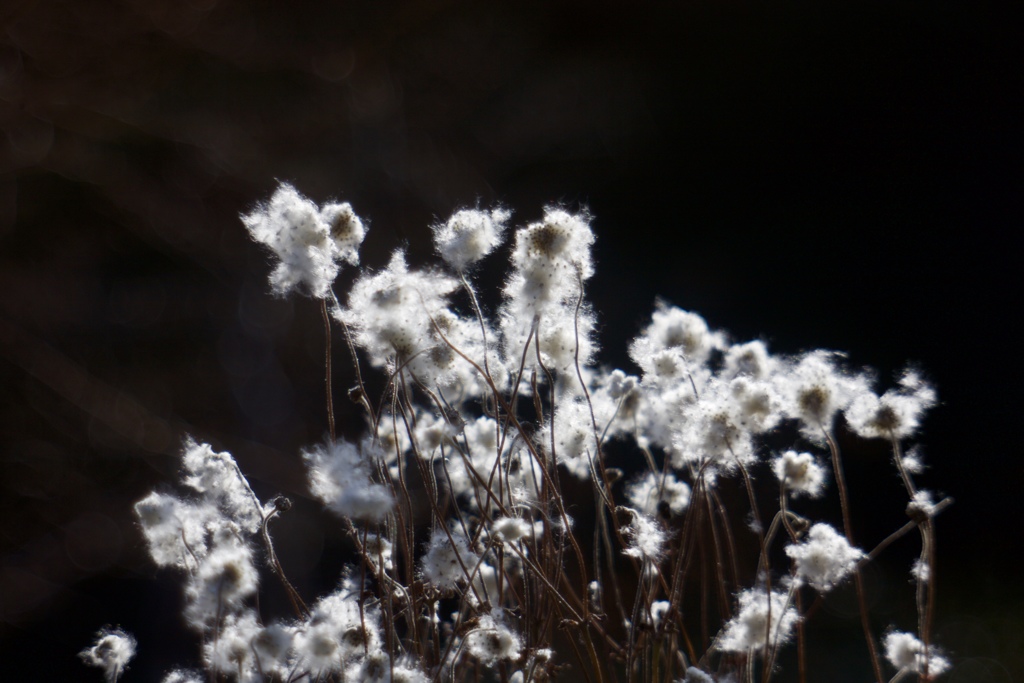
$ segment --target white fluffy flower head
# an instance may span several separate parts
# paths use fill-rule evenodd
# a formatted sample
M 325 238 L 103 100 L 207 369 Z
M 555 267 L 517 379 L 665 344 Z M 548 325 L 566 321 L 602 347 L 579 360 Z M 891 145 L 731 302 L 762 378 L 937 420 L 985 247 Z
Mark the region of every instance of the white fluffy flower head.
M 466 581 L 468 571 L 475 567 L 479 560 L 478 556 L 472 551 L 459 531 L 454 531 L 450 536 L 441 530 L 435 530 L 431 537 L 427 552 L 422 557 L 420 563 L 421 574 L 426 581 L 443 590 L 450 590 Z
M 259 577 L 253 561 L 251 548 L 228 529 L 218 533 L 213 549 L 201 562 L 198 569 L 190 580 L 185 594 L 189 603 L 185 614 L 196 630 L 203 630 L 215 624 L 227 614 L 241 610 L 243 601 L 255 593 L 258 586 Z
M 290 184 L 282 183 L 267 204 L 258 206 L 253 212 L 241 217 L 253 239 L 268 246 L 280 260 L 269 279 L 275 294 L 284 295 L 295 289 L 301 289 L 316 298 L 325 298 L 339 271 L 339 262 L 343 261 L 354 265 L 358 263 L 358 249 L 365 236 L 365 227 L 348 203 L 330 203 L 321 208 L 300 194 Z
M 795 495 L 804 495 L 814 498 L 820 496 L 824 486 L 825 472 L 822 467 L 810 453 L 788 450 L 775 459 L 772 464 L 774 473 L 784 487 Z
M 512 259 L 513 275 L 506 289 L 506 297 L 518 299 L 520 304 L 541 306 L 573 297 L 579 290 L 578 279 L 586 280 L 594 274 L 590 251 L 594 238 L 587 215 L 572 215 L 561 209 L 548 208 L 541 222 L 531 224 L 518 231 Z
M 755 651 L 767 646 L 771 649 L 786 642 L 799 618 L 796 611 L 790 604 L 786 593 L 772 592 L 770 596 L 763 590 L 752 589 L 741 592 L 738 599 L 739 608 L 735 617 L 727 623 L 717 645 L 718 649 L 725 652 L 734 652 Z
M 623 551 L 625 555 L 655 563 L 661 560 L 667 538 L 665 532 L 654 518 L 644 514 L 637 510 L 620 506 L 618 510 L 628 514 L 630 518 L 630 522 L 621 529 L 628 542 L 627 548 Z
M 362 656 L 366 650 L 374 651 L 381 647 L 380 616 L 376 609 L 361 609 L 355 584 L 347 578 L 337 591 L 321 599 L 313 608 L 309 619 L 298 627 L 293 640 L 294 651 L 301 666 L 307 668 L 315 677 L 339 672 L 347 660 Z
M 253 657 L 252 643 L 261 631 L 253 611 L 247 611 L 237 616 L 230 616 L 217 626 L 216 638 L 206 642 L 203 654 L 204 663 L 210 671 L 243 676 L 243 680 L 257 673 L 257 664 Z
M 753 341 L 730 346 L 726 352 L 724 360 L 725 368 L 725 375 L 729 377 L 746 376 L 756 380 L 766 379 L 775 369 L 777 362 L 769 356 L 767 349 L 764 343 L 760 341 Z
M 230 453 L 225 452 L 217 453 L 207 444 L 200 444 L 190 439 L 186 441 L 182 461 L 185 471 L 183 483 L 201 494 L 206 500 L 215 505 L 233 521 L 252 534 L 258 529 L 263 517 L 262 507 L 251 491 Z
M 496 617 L 493 613 L 482 615 L 479 619 L 477 626 L 466 638 L 466 649 L 484 664 L 490 666 L 501 660 L 519 660 L 522 644 L 519 635 L 506 625 L 500 615 Z
M 679 349 L 689 363 L 700 364 L 706 361 L 711 351 L 722 346 L 721 335 L 710 331 L 705 320 L 699 315 L 662 302 L 658 302 L 650 324 L 643 335 L 651 339 L 655 349 Z
M 914 372 L 907 372 L 901 379 L 899 389 L 887 391 L 880 396 L 866 390 L 857 395 L 844 414 L 851 429 L 860 436 L 867 438 L 902 438 L 912 435 L 919 425 L 922 414 L 936 403 L 935 391 Z
M 671 472 L 661 473 L 647 472 L 644 476 L 632 483 L 626 490 L 626 495 L 632 504 L 644 513 L 652 517 L 659 514 L 659 508 L 663 506 L 672 514 L 677 515 L 681 514 L 689 504 L 691 492 L 689 485 L 677 479 Z
M 371 459 L 380 455 L 379 449 L 366 439 L 360 447 L 348 441 L 340 440 L 325 446 L 320 446 L 303 453 L 308 472 L 311 492 L 334 512 L 340 516 L 380 523 L 391 511 L 394 504 L 394 499 L 387 487 L 371 481 Z
M 497 520 L 493 523 L 492 533 L 500 540 L 506 543 L 513 543 L 522 539 L 530 534 L 534 526 L 523 519 L 515 517 L 504 517 Z
M 207 527 L 222 517 L 216 508 L 209 504 L 195 504 L 184 502 L 171 495 L 154 492 L 134 505 L 134 510 L 146 539 L 151 557 L 158 566 L 176 566 L 182 568 L 192 566 L 207 553 Z
M 786 553 L 793 559 L 798 579 L 806 581 L 817 590 L 823 593 L 828 591 L 837 585 L 855 569 L 856 565 L 865 555 L 861 550 L 851 546 L 831 525 L 819 523 L 811 527 L 805 542 L 786 546 Z
M 933 646 L 926 654 L 925 646 L 920 640 L 910 633 L 894 631 L 886 635 L 884 642 L 887 660 L 898 670 L 918 674 L 924 674 L 927 669 L 927 680 L 931 680 L 949 669 L 950 665 L 949 660 L 939 654 Z
M 434 328 L 435 323 L 443 325 L 442 317 L 447 311 L 447 298 L 457 285 L 457 281 L 439 272 L 409 270 L 403 250 L 394 252 L 387 268 L 378 273 L 361 275 L 353 285 L 349 295 L 347 307 L 334 313 L 354 330 L 354 342 L 368 353 L 371 364 L 382 367 L 395 356 L 406 360 L 440 343 Z
M 864 377 L 845 374 L 837 365 L 838 354 L 820 350 L 806 354 L 777 377 L 778 388 L 784 399 L 786 412 L 803 423 L 805 435 L 813 439 L 819 439 L 823 430 L 830 430 L 836 413 L 842 410 L 858 395 L 867 390 L 867 383 Z
M 122 630 L 105 628 L 97 632 L 97 640 L 93 646 L 85 649 L 79 653 L 79 657 L 88 665 L 102 669 L 107 683 L 115 683 L 136 653 L 136 641 L 134 637 Z
M 443 260 L 456 270 L 460 271 L 482 259 L 500 245 L 505 229 L 505 224 L 511 214 L 506 210 L 497 208 L 487 211 L 470 209 L 458 211 L 446 222 L 433 227 L 435 247 Z

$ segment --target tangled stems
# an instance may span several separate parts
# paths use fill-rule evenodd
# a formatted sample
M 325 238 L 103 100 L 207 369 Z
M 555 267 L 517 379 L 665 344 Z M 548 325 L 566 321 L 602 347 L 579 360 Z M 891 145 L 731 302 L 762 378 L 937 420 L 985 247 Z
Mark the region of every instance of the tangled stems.
M 853 574 L 875 683 L 884 682 L 881 657 L 872 638 L 860 567 L 916 526 L 922 537 L 917 626 L 925 656 L 919 665 L 913 635 L 886 636 L 886 657 L 899 673 L 930 679 L 948 664 L 932 654 L 935 544 L 933 516 L 949 502 L 934 503 L 915 488 L 898 442 L 913 431 L 934 393 L 914 376 L 901 379 L 901 389 L 876 396 L 867 377 L 844 371 L 835 353 L 816 351 L 793 357 L 771 355 L 762 341 L 734 343 L 694 313 L 660 302 L 628 350 L 637 375 L 597 363 L 597 314 L 584 297 L 592 275 L 590 215 L 549 206 L 542 219 L 516 229 L 497 308 L 474 288 L 475 265 L 500 245 L 509 211 L 461 210 L 433 230 L 444 268 L 415 269 L 399 249 L 383 270 L 359 272 L 344 304 L 333 298 L 331 284 L 342 262 L 355 265 L 365 229 L 347 204 L 317 206 L 288 187 L 244 219 L 252 235 L 278 257 L 270 282 L 278 295 L 299 291 L 316 297 L 324 324 L 327 443 L 302 451 L 312 496 L 338 517 L 359 558 L 329 595 L 306 599 L 288 579 L 271 543 L 269 521 L 285 509 L 282 498 L 262 507 L 231 455 L 189 441 L 182 459 L 181 496 L 154 492 L 135 507 L 155 563 L 184 572 L 187 618 L 202 639 L 206 678 L 257 681 L 345 680 L 533 682 L 556 680 L 570 662 L 586 681 L 772 680 L 778 654 L 796 634 L 800 682 L 827 674 L 808 671 L 804 626 L 823 598 L 803 611 L 803 586 L 824 593 Z M 884 424 L 916 517 L 865 554 L 852 545 L 853 518 L 839 449 L 827 427 L 841 410 L 857 434 L 874 439 Z M 822 433 L 831 458 L 844 533 L 801 516 L 796 498 L 825 492 L 823 468 L 812 453 L 767 454 L 764 437 L 798 432 L 811 441 Z M 355 387 L 348 393 L 365 411 L 369 430 L 356 442 L 338 436 L 332 389 L 332 320 L 338 321 L 350 353 Z M 266 621 L 258 611 L 258 570 L 251 559 L 259 543 L 291 603 L 293 615 Z M 379 396 L 369 396 L 361 366 L 379 370 L 384 388 Z M 793 563 L 787 574 L 772 553 L 780 538 Z M 774 471 L 778 489 L 761 474 Z

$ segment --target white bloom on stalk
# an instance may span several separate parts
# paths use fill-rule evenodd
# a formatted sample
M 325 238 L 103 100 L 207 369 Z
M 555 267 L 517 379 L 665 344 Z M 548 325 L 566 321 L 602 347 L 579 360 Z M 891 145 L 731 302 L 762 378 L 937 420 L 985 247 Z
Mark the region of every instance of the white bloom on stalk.
M 313 609 L 309 620 L 297 627 L 293 641 L 293 647 L 300 667 L 308 669 L 313 678 L 342 671 L 344 665 L 354 658 L 361 657 L 367 651 L 379 650 L 382 645 L 380 630 L 380 616 L 378 610 L 360 606 L 359 589 L 349 580 L 345 580 L 338 591 L 321 599 Z
M 491 253 L 501 242 L 506 222 L 511 214 L 506 210 L 497 208 L 490 211 L 472 210 L 461 210 L 452 215 L 447 222 L 433 226 L 435 247 L 444 261 L 457 271 L 461 271 Z
M 253 564 L 252 551 L 248 544 L 240 539 L 236 530 L 225 527 L 216 532 L 212 549 L 201 562 L 198 569 L 190 578 L 186 591 L 187 601 L 186 616 L 193 627 L 200 631 L 214 626 L 227 615 L 239 612 L 244 601 L 255 593 L 258 585 L 258 572 Z
M 837 367 L 836 360 L 838 354 L 820 350 L 807 354 L 776 375 L 776 383 L 784 401 L 784 409 L 788 416 L 800 420 L 803 424 L 803 432 L 809 439 L 821 440 L 823 430 L 830 431 L 836 413 L 846 408 L 855 397 L 867 390 L 867 382 L 864 377 L 845 374 Z
M 773 470 L 782 485 L 795 495 L 806 495 L 813 498 L 819 497 L 823 489 L 825 478 L 825 471 L 817 462 L 813 455 L 790 450 L 783 453 L 772 462 Z
M 534 310 L 548 303 L 555 303 L 575 298 L 579 291 L 579 280 L 588 280 L 594 273 L 590 252 L 594 237 L 587 214 L 572 215 L 561 209 L 547 208 L 542 222 L 531 224 L 517 232 L 515 247 L 512 257 L 513 272 L 505 290 L 506 296 L 517 304 Z
M 886 635 L 884 642 L 887 660 L 899 671 L 923 675 L 927 669 L 928 681 L 949 670 L 950 664 L 948 659 L 937 653 L 936 648 L 931 647 L 927 653 L 924 645 L 920 640 L 910 633 L 894 631 Z
M 675 515 L 681 514 L 689 504 L 691 492 L 689 485 L 677 479 L 671 472 L 661 473 L 649 472 L 626 488 L 626 496 L 632 504 L 645 514 L 653 517 L 658 515 L 660 507 L 664 506 L 670 512 Z
M 903 438 L 911 435 L 918 428 L 922 414 L 936 403 L 936 395 L 934 389 L 913 372 L 907 372 L 901 379 L 899 389 L 887 391 L 880 396 L 869 390 L 861 391 L 844 413 L 848 423 L 855 433 L 865 438 Z
M 257 674 L 258 666 L 254 658 L 253 643 L 261 631 L 254 612 L 250 610 L 236 616 L 229 616 L 223 623 L 218 625 L 215 638 L 207 641 L 203 649 L 203 660 L 208 671 L 231 675 L 246 681 Z
M 229 518 L 250 533 L 257 532 L 263 519 L 263 510 L 238 468 L 233 457 L 227 452 L 217 453 L 207 444 L 199 444 L 189 438 L 182 459 L 185 472 L 182 483 L 203 495 L 206 500 L 216 505 Z
M 789 604 L 788 595 L 782 592 L 773 592 L 769 595 L 764 589 L 743 590 L 738 597 L 738 612 L 727 624 L 717 643 L 718 649 L 724 652 L 737 652 L 758 651 L 767 645 L 770 650 L 786 642 L 799 618 L 795 609 Z
M 643 384 L 650 386 L 670 386 L 683 381 L 691 376 L 689 365 L 679 348 L 673 348 L 665 349 L 658 346 L 647 336 L 640 336 L 633 340 L 629 348 L 630 358 L 641 368 Z
M 207 679 L 205 675 L 194 672 L 178 669 L 170 672 L 163 678 L 162 683 L 204 683 Z
M 587 214 L 572 215 L 561 209 L 547 208 L 542 221 L 528 225 L 517 232 L 512 258 L 512 269 L 504 290 L 504 301 L 499 315 L 504 344 L 505 363 L 512 374 L 516 374 L 521 364 L 544 375 L 537 365 L 537 348 L 548 371 L 573 374 L 577 356 L 582 367 L 586 365 L 596 349 L 592 336 L 594 317 L 588 306 L 579 307 L 582 283 L 591 277 L 594 271 L 590 253 L 594 238 Z M 535 330 L 538 338 L 527 347 L 527 341 Z
M 644 619 L 644 623 L 649 623 L 657 632 L 662 626 L 665 616 L 669 611 L 671 603 L 665 600 L 658 600 L 651 603 L 649 611 L 645 609 L 643 615 Z
M 79 657 L 88 665 L 102 669 L 107 683 L 115 683 L 127 667 L 128 663 L 135 656 L 137 643 L 134 637 L 120 629 L 104 628 L 98 632 L 95 644 L 79 653 Z
M 268 246 L 280 260 L 269 279 L 275 294 L 285 295 L 294 289 L 302 289 L 316 298 L 325 298 L 339 271 L 339 262 L 343 261 L 353 265 L 358 264 L 358 249 L 365 236 L 365 227 L 348 203 L 330 203 L 321 208 L 301 195 L 290 184 L 282 183 L 268 203 L 259 206 L 252 212 L 241 217 L 253 239 Z
M 829 591 L 845 579 L 855 569 L 857 564 L 864 556 L 863 551 L 850 545 L 831 525 L 819 523 L 811 527 L 804 543 L 788 545 L 785 550 L 788 556 L 793 559 L 798 578 L 807 582 L 818 591 L 823 593 Z
M 698 315 L 659 301 L 652 316 L 652 321 L 638 337 L 634 339 L 629 348 L 630 357 L 642 369 L 642 380 L 645 385 L 670 390 L 685 382 L 691 400 L 695 398 L 693 388 L 697 394 L 703 395 L 705 382 L 711 377 L 707 362 L 712 352 L 725 346 L 722 333 L 710 331 L 704 319 Z
M 466 581 L 468 572 L 472 571 L 479 561 L 479 557 L 471 550 L 460 532 L 453 531 L 450 538 L 443 530 L 435 529 L 432 534 L 427 551 L 421 559 L 420 566 L 421 574 L 426 581 L 443 590 L 449 590 Z
M 595 388 L 591 391 L 592 401 L 595 405 L 595 414 L 608 416 L 604 422 L 608 427 L 609 437 L 626 432 L 632 432 L 643 395 L 638 377 L 627 374 L 617 368 L 609 373 L 605 370 L 599 371 L 596 377 Z
M 365 521 L 380 522 L 391 512 L 395 500 L 388 488 L 371 480 L 371 475 L 374 470 L 372 460 L 382 454 L 369 440 L 363 440 L 362 449 L 344 439 L 324 446 L 319 446 L 303 453 L 308 472 L 311 492 L 337 515 Z
M 500 615 L 496 617 L 491 613 L 480 616 L 476 628 L 466 637 L 466 650 L 488 667 L 502 660 L 519 660 L 522 646 L 520 636 L 506 625 Z
M 393 559 L 393 551 L 392 544 L 386 537 L 373 534 L 367 534 L 363 548 L 365 557 L 370 563 L 376 572 L 380 572 L 382 570 L 390 572 L 393 568 L 392 557 Z
M 651 323 L 642 335 L 651 340 L 652 349 L 659 350 L 677 349 L 689 364 L 696 366 L 706 362 L 711 352 L 724 346 L 721 334 L 711 332 L 705 320 L 699 315 L 659 301 L 653 314 Z
M 494 521 L 492 529 L 493 535 L 501 541 L 505 543 L 514 543 L 529 535 L 533 529 L 533 525 L 527 521 L 523 519 L 515 517 L 504 517 Z
M 728 473 L 736 471 L 739 466 L 750 466 L 756 459 L 755 445 L 753 439 L 754 427 L 759 425 L 759 421 L 748 414 L 745 408 L 734 399 L 731 383 L 712 380 L 705 388 L 699 399 L 685 407 L 682 421 L 672 443 L 674 450 L 682 461 L 701 465 L 706 462 L 711 462 L 710 470 Z
M 581 479 L 589 479 L 592 473 L 593 463 L 598 454 L 598 450 L 589 406 L 583 399 L 563 401 L 556 406 L 553 418 L 553 433 L 551 424 L 546 426 L 539 439 L 545 451 L 549 451 L 554 447 L 554 456 L 557 463 L 563 465 L 575 476 Z
M 295 626 L 278 623 L 273 623 L 268 626 L 261 628 L 251 642 L 251 647 L 257 659 L 257 668 L 267 674 L 275 673 L 283 679 L 287 678 L 293 639 L 295 635 Z
M 412 656 L 406 655 L 396 658 L 390 656 L 382 650 L 375 650 L 362 657 L 346 671 L 346 676 L 344 680 L 362 683 L 429 683 L 431 679 L 417 666 Z
M 567 306 L 558 310 L 563 315 L 547 317 L 539 326 L 536 332 L 535 343 L 540 352 L 543 364 L 550 371 L 574 375 L 577 362 L 584 373 L 592 360 L 597 348 L 593 338 L 593 331 L 596 320 L 588 305 L 583 307 L 577 313 L 574 307 Z M 534 357 L 527 360 L 531 363 L 535 361 Z M 574 382 L 572 388 L 577 386 Z
M 229 453 L 216 453 L 208 444 L 199 444 L 188 438 L 182 458 L 183 469 L 182 482 L 200 495 L 196 501 L 185 501 L 171 495 L 154 492 L 137 503 L 134 508 L 147 541 L 151 557 L 158 565 L 192 569 L 208 554 L 210 538 L 220 532 L 228 529 L 239 528 L 250 534 L 258 530 L 263 518 L 263 510 Z
M 745 376 L 757 380 L 763 380 L 768 378 L 776 368 L 777 362 L 770 356 L 764 343 L 760 341 L 752 341 L 747 343 L 732 345 L 725 351 L 724 366 L 724 376 L 731 377 Z
M 441 448 L 450 449 L 457 446 L 457 438 L 464 425 L 455 424 L 441 416 L 417 409 L 415 417 L 415 426 L 413 430 L 413 437 L 410 447 L 414 444 L 416 453 L 422 458 L 429 460 L 433 459 Z M 405 429 L 404 424 L 399 426 L 400 431 Z
M 195 567 L 195 563 L 207 553 L 207 528 L 222 517 L 212 505 L 188 503 L 170 495 L 154 492 L 135 504 L 134 510 L 146 539 L 151 558 L 158 566 Z
M 761 434 L 774 428 L 782 418 L 780 398 L 772 385 L 765 381 L 754 380 L 746 377 L 737 377 L 728 382 L 727 389 L 738 424 L 753 434 Z
M 667 539 L 665 533 L 654 518 L 631 508 L 621 506 L 616 509 L 630 514 L 630 522 L 621 529 L 628 542 L 627 548 L 623 551 L 625 555 L 654 563 L 660 561 L 663 555 L 665 543 Z
M 442 315 L 456 317 L 448 311 L 448 297 L 458 284 L 456 280 L 439 272 L 409 270 L 403 250 L 394 251 L 387 268 L 378 273 L 361 275 L 352 286 L 346 307 L 335 312 L 335 316 L 344 321 L 353 330 L 355 343 L 367 352 L 372 365 L 381 367 L 396 358 L 404 362 L 443 344 L 434 326 L 445 326 Z M 444 348 L 437 351 L 444 353 L 448 350 Z

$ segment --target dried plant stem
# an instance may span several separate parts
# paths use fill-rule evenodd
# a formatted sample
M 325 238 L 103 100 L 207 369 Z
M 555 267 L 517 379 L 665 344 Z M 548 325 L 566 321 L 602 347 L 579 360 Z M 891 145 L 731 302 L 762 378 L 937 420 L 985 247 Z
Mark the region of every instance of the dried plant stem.
M 726 586 L 726 578 L 723 557 L 723 550 L 715 520 L 714 502 L 712 496 L 708 495 L 703 498 L 706 505 L 708 528 L 711 534 L 713 553 L 710 560 L 715 563 L 715 573 L 717 593 L 719 600 L 719 608 L 722 614 L 727 614 L 729 610 L 729 598 Z
M 935 566 L 936 562 L 935 537 L 933 520 L 934 510 L 921 511 L 922 517 L 918 526 L 921 535 L 922 547 L 919 563 L 924 565 L 925 577 L 917 577 L 916 598 L 919 624 L 918 628 L 925 651 L 924 664 L 920 677 L 921 682 L 927 680 L 930 655 L 930 640 L 936 592 Z M 917 490 L 903 460 L 902 449 L 898 438 L 890 432 L 890 438 L 894 460 L 908 494 L 912 502 L 916 501 Z
M 920 519 L 915 519 L 908 522 L 877 544 L 873 550 L 867 554 L 862 562 L 863 563 L 876 559 L 884 549 L 900 538 L 921 525 L 924 521 Z M 955 502 L 948 497 L 935 504 L 932 508 L 932 519 Z
M 806 634 L 804 626 L 802 595 L 797 589 L 794 593 L 794 600 L 797 612 L 801 617 L 797 622 L 798 679 L 800 683 L 806 683 Z M 799 540 L 799 535 L 790 522 L 787 500 L 787 492 L 786 487 L 787 481 L 784 477 L 779 486 L 780 511 L 777 518 L 784 527 L 791 541 L 795 543 Z
M 794 602 L 798 613 L 802 617 L 796 623 L 797 633 L 798 669 L 798 679 L 799 683 L 806 683 L 807 678 L 806 661 L 806 637 L 804 625 L 802 597 L 800 591 L 796 591 L 794 598 Z
M 332 341 L 330 317 L 328 311 L 326 299 L 320 299 L 322 319 L 323 319 L 325 342 L 325 397 L 330 439 L 332 443 L 336 441 L 336 432 L 332 390 Z
M 843 521 L 844 534 L 848 543 L 854 545 L 852 530 L 851 514 L 844 472 L 842 467 L 840 451 L 837 444 L 831 434 L 822 425 L 822 431 L 830 451 L 834 475 L 839 495 Z M 859 565 L 854 570 L 854 579 L 863 632 L 868 648 L 873 671 L 877 683 L 885 683 L 876 646 L 871 630 L 870 622 L 862 576 Z
M 297 618 L 303 619 L 309 616 L 309 609 L 297 591 L 288 579 L 275 552 L 269 532 L 269 522 L 280 512 L 288 509 L 292 506 L 289 500 L 283 497 L 278 497 L 271 503 L 273 507 L 264 516 L 261 522 L 260 531 L 269 565 L 282 584 Z

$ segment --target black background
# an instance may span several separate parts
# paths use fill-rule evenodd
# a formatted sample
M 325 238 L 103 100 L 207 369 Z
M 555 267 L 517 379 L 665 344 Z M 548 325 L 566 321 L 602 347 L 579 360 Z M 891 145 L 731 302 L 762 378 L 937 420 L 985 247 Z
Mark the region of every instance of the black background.
M 267 294 L 268 258 L 247 236 L 237 217 L 287 179 L 314 200 L 347 199 L 371 225 L 362 261 L 379 268 L 392 248 L 405 243 L 415 264 L 430 258 L 427 225 L 460 207 L 501 202 L 526 223 L 554 201 L 593 212 L 598 269 L 589 291 L 599 313 L 604 361 L 626 367 L 626 348 L 659 296 L 700 314 L 738 339 L 764 338 L 777 353 L 822 347 L 847 351 L 851 367 L 877 367 L 883 387 L 907 360 L 919 365 L 938 387 L 942 404 L 929 415 L 921 439 L 930 467 L 922 482 L 958 502 L 939 519 L 939 640 L 951 653 L 955 681 L 1024 681 L 1024 591 L 1021 586 L 1021 347 L 1022 83 L 1021 19 L 997 3 L 944 1 L 581 3 L 132 1 L 6 1 L 0 10 L 0 561 L 0 679 L 100 680 L 73 656 L 103 624 L 120 624 L 140 637 L 140 654 L 124 681 L 156 680 L 175 663 L 194 661 L 198 644 L 180 625 L 177 577 L 152 569 L 129 511 L 133 501 L 175 477 L 177 452 L 186 433 L 234 453 L 262 497 L 284 492 L 297 501 L 297 512 L 279 523 L 280 551 L 294 578 L 310 595 L 331 589 L 342 560 L 336 525 L 305 497 L 298 450 L 323 439 L 322 334 L 317 306 L 307 298 L 274 299 Z M 902 503 L 882 445 L 852 445 L 847 460 L 860 536 L 877 540 L 901 523 Z M 906 567 L 918 541 L 908 536 L 877 569 L 876 628 L 914 629 Z M 848 628 L 825 643 L 813 680 L 863 681 L 868 675 L 855 620 L 845 619 L 841 596 L 822 619 Z M 338 401 L 342 432 L 359 433 L 359 419 L 349 403 Z M 338 391 L 352 382 L 343 353 L 336 350 Z M 501 282 L 488 267 L 483 282 Z

